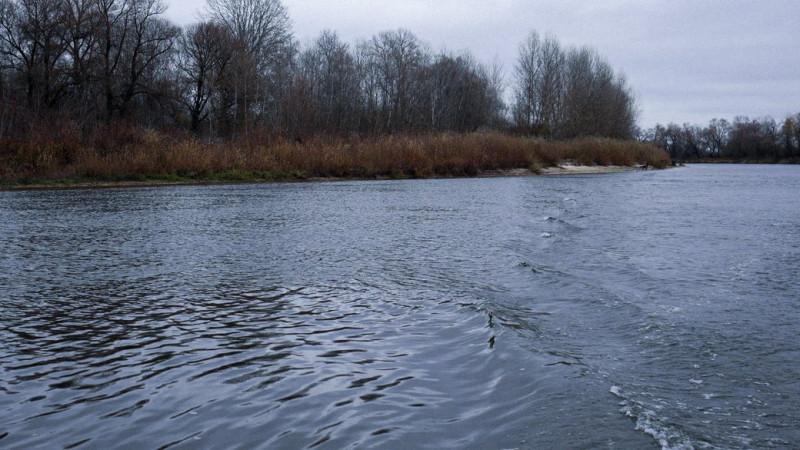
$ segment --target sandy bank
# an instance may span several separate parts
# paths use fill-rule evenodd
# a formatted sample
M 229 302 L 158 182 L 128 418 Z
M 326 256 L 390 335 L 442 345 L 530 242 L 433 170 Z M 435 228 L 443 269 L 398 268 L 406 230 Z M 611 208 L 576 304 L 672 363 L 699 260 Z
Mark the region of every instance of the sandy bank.
M 592 174 L 603 174 L 625 172 L 640 170 L 645 170 L 648 168 L 640 165 L 634 166 L 619 166 L 615 165 L 605 166 L 593 166 L 581 165 L 570 163 L 565 163 L 558 166 L 545 168 L 541 171 L 543 175 L 569 175 Z
M 616 165 L 602 166 L 594 166 L 582 165 L 570 162 L 566 162 L 557 166 L 541 168 L 536 173 L 528 169 L 519 169 L 488 171 L 481 174 L 484 176 L 495 176 L 499 177 L 508 176 L 552 175 L 575 175 L 598 174 L 607 174 L 643 170 L 648 170 L 645 166 L 640 165 L 632 166 L 620 166 Z

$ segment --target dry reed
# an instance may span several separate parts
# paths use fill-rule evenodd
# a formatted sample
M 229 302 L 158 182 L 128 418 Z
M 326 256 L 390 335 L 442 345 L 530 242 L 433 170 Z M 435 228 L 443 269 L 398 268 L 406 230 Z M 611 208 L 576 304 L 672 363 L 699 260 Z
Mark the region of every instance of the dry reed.
M 283 141 L 248 142 L 236 141 L 211 142 L 187 137 L 177 139 L 157 132 L 138 129 L 115 130 L 116 140 L 100 136 L 83 145 L 67 142 L 0 142 L 0 180 L 7 183 L 61 179 L 118 180 L 166 179 L 224 180 L 293 179 L 324 177 L 359 178 L 395 178 L 475 176 L 488 171 L 549 167 L 570 161 L 586 165 L 610 165 L 663 167 L 670 163 L 667 154 L 649 143 L 595 138 L 585 138 L 561 142 L 527 138 L 498 133 L 403 135 L 361 138 L 312 138 L 303 143 Z

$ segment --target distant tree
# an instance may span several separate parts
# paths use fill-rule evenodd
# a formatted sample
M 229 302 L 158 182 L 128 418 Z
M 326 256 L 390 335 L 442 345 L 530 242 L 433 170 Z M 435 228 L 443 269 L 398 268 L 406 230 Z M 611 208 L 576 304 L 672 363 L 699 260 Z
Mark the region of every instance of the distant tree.
M 710 158 L 724 158 L 736 160 L 778 161 L 785 157 L 794 159 L 800 149 L 800 129 L 797 125 L 800 115 L 796 116 L 789 116 L 779 125 L 771 116 L 753 120 L 745 116 L 737 116 L 731 123 L 724 119 L 712 119 L 705 128 L 686 123 L 682 127 L 672 123 L 665 127 L 657 125 L 645 133 L 645 139 L 664 149 L 676 161 Z
M 13 117 L 11 113 L 14 106 L 14 98 L 11 92 L 11 84 L 8 78 L 8 70 L 4 65 L 1 58 L 0 61 L 0 140 L 8 137 L 8 131 L 12 125 Z
M 409 130 L 413 128 L 417 95 L 421 87 L 421 69 L 425 64 L 427 56 L 420 41 L 408 30 L 400 29 L 396 31 L 384 32 L 372 38 L 367 45 L 367 64 L 371 66 L 369 73 L 377 77 L 378 99 L 381 125 L 382 129 L 389 132 Z
M 731 157 L 738 158 L 752 157 L 759 152 L 761 139 L 759 135 L 759 124 L 755 121 L 751 121 L 747 116 L 736 116 L 733 121 L 727 151 L 726 153 Z
M 516 83 L 515 88 L 514 118 L 517 125 L 527 129 L 532 129 L 537 122 L 538 118 L 536 114 L 539 101 L 538 90 L 538 80 L 540 76 L 540 69 L 537 56 L 540 52 L 541 43 L 538 33 L 532 32 L 520 46 L 518 59 L 514 74 Z
M 565 98 L 565 78 L 566 68 L 565 55 L 556 39 L 549 36 L 542 41 L 538 33 L 532 31 L 520 46 L 515 75 L 516 84 L 515 93 L 514 115 L 516 123 L 523 128 L 540 135 L 551 135 L 561 122 Z
M 122 61 L 123 51 L 128 41 L 130 30 L 130 18 L 131 12 L 129 6 L 125 0 L 93 0 L 96 8 L 95 12 L 98 16 L 97 30 L 98 50 L 97 67 L 95 68 L 96 76 L 103 101 L 106 121 L 112 121 L 114 113 L 118 108 L 118 100 L 122 89 L 120 81 L 122 77 L 123 65 Z
M 771 117 L 765 117 L 760 120 L 761 148 L 762 156 L 769 156 L 773 157 L 777 160 L 781 156 L 780 131 L 776 121 Z
M 669 123 L 666 127 L 657 125 L 655 135 L 655 143 L 669 154 L 670 158 L 677 161 L 682 161 L 686 159 L 687 155 L 687 150 L 685 140 L 685 134 L 682 127 L 674 123 Z
M 728 140 L 731 127 L 728 121 L 724 119 L 715 119 L 717 118 L 711 120 L 706 128 L 702 130 L 703 139 L 708 149 L 709 156 L 714 157 L 718 157 L 722 155 L 728 144 Z
M 233 95 L 232 104 L 233 121 L 245 134 L 257 124 L 264 125 L 276 125 L 280 112 L 280 100 L 291 79 L 292 62 L 296 49 L 287 11 L 279 0 L 208 0 L 207 17 L 225 27 L 239 44 L 235 46 L 236 52 L 233 59 L 229 94 Z
M 796 146 L 794 132 L 795 124 L 793 118 L 790 116 L 786 117 L 781 126 L 781 140 L 783 148 L 784 154 L 789 157 L 794 156 Z
M 782 125 L 781 130 L 781 134 L 784 150 L 784 154 L 789 157 L 795 157 L 800 156 L 800 112 L 796 116 L 787 116 Z
M 195 133 L 228 138 L 321 135 L 435 132 L 468 132 L 485 127 L 509 127 L 512 119 L 522 133 L 565 139 L 588 135 L 627 138 L 637 133 L 635 98 L 626 81 L 592 49 L 564 49 L 555 38 L 531 33 L 520 46 L 518 63 L 508 87 L 514 90 L 511 108 L 504 103 L 505 83 L 501 65 L 483 65 L 467 51 L 434 53 L 410 31 L 402 29 L 380 33 L 352 47 L 328 30 L 304 50 L 294 40 L 287 10 L 280 0 L 208 0 L 203 20 L 182 30 L 164 18 L 167 0 L 0 0 L 0 138 L 35 138 L 95 141 L 104 149 L 118 148 L 139 127 L 168 129 L 179 125 Z M 734 151 L 774 155 L 799 153 L 797 118 L 778 124 L 768 120 L 730 125 L 723 142 L 704 130 L 670 125 L 657 133 L 662 143 L 683 156 Z M 103 140 L 116 133 L 119 139 Z
M 230 61 L 233 57 L 234 41 L 228 30 L 213 22 L 207 21 L 189 26 L 181 38 L 180 53 L 178 65 L 181 78 L 182 90 L 182 100 L 184 108 L 188 111 L 191 129 L 195 132 L 199 132 L 202 124 L 208 120 L 214 106 L 218 111 L 222 85 L 228 73 Z M 215 98 L 217 103 L 213 105 Z
M 483 66 L 477 63 L 470 54 L 465 53 L 457 56 L 445 54 L 437 55 L 431 65 L 426 66 L 424 78 L 427 104 L 425 108 L 429 121 L 427 126 L 430 130 L 462 132 L 472 131 L 491 122 L 496 115 L 498 93 L 492 83 L 491 76 Z
M 69 64 L 70 87 L 80 100 L 85 104 L 91 89 L 92 77 L 92 64 L 98 53 L 99 33 L 99 24 L 95 0 L 63 0 L 65 11 L 67 52 Z
M 508 107 L 505 101 L 506 83 L 503 64 L 496 56 L 490 65 L 488 74 L 489 78 L 489 87 L 492 104 L 491 108 L 492 114 L 488 126 L 493 129 L 504 128 L 508 127 L 507 113 Z
M 342 134 L 348 131 L 353 131 L 357 128 L 361 94 L 359 87 L 358 72 L 355 59 L 346 43 L 341 41 L 336 33 L 326 30 L 318 37 L 313 46 L 305 51 L 301 56 L 298 72 L 308 90 L 309 97 L 307 104 L 313 110 L 311 127 L 318 133 Z
M 165 93 L 166 89 L 160 86 L 168 71 L 169 55 L 175 48 L 180 31 L 177 27 L 161 17 L 167 8 L 160 0 L 128 0 L 129 15 L 128 20 L 128 38 L 122 52 L 122 87 L 119 102 L 119 112 L 122 117 L 128 115 L 131 104 L 137 97 L 142 96 L 156 99 Z
M 597 54 L 591 49 L 586 47 L 579 49 L 573 49 L 566 55 L 565 90 L 565 97 L 563 111 L 563 121 L 559 128 L 558 136 L 569 138 L 596 134 L 599 119 L 598 110 L 601 106 L 599 97 L 602 93 L 602 82 L 609 82 L 613 74 L 608 70 L 610 66 L 599 61 Z M 595 70 L 596 63 L 600 63 L 599 70 L 603 72 L 596 75 Z
M 638 111 L 635 104 L 635 97 L 628 86 L 625 77 L 616 75 L 610 65 L 591 49 L 583 48 L 570 51 L 567 55 L 566 90 L 564 108 L 564 122 L 558 135 L 563 138 L 592 135 L 624 139 L 629 139 L 634 136 Z
M 530 134 L 567 138 L 590 135 L 629 139 L 635 135 L 637 112 L 634 97 L 624 76 L 616 75 L 610 65 L 593 50 L 585 47 L 564 52 L 554 38 L 542 39 L 533 31 L 520 46 L 518 62 L 515 71 L 515 96 L 513 113 L 515 122 L 520 129 Z
M 53 108 L 64 93 L 65 81 L 63 74 L 66 62 L 64 57 L 68 45 L 64 3 L 60 0 L 0 0 L 0 36 L 2 56 L 5 66 L 11 68 L 22 82 L 29 105 L 40 105 Z
M 302 142 L 304 136 L 316 133 L 315 125 L 320 115 L 318 99 L 318 80 L 304 70 L 296 68 L 292 82 L 284 92 L 282 103 L 283 126 L 288 136 L 292 137 L 299 142 Z M 299 67 L 304 67 L 309 53 L 305 53 L 300 56 Z
M 798 113 L 791 119 L 794 123 L 793 131 L 793 135 L 794 151 L 790 156 L 800 156 L 800 113 Z
M 380 84 L 381 77 L 378 65 L 374 63 L 373 53 L 369 41 L 361 41 L 354 47 L 354 55 L 361 96 L 361 101 L 358 131 L 362 133 L 367 134 L 375 134 L 382 130 L 383 121 L 381 120 L 382 102 L 382 98 Z

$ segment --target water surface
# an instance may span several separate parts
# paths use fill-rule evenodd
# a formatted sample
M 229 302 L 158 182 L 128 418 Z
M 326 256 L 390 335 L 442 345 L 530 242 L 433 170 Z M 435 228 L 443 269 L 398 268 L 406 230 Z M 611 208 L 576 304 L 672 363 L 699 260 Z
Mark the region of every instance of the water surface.
M 160 447 L 267 448 L 445 448 L 791 448 L 800 444 L 800 343 L 798 325 L 800 318 L 800 168 L 784 166 L 693 166 L 683 169 L 590 176 L 175 187 L 61 191 L 0 192 L 0 446 L 16 448 L 156 448 Z

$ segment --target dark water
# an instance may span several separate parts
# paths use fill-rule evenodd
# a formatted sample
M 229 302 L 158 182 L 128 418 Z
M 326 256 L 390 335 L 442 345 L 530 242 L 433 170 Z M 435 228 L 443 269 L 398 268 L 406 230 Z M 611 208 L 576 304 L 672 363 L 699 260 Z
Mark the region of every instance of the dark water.
M 297 184 L 0 193 L 0 448 L 308 448 L 798 448 L 800 438 L 800 166 L 695 166 L 681 169 L 596 176 Z

